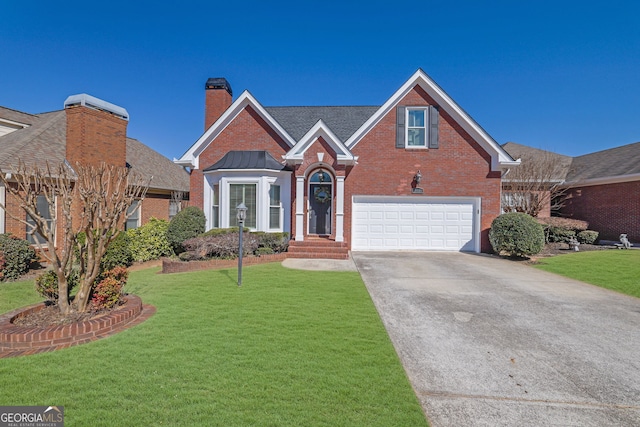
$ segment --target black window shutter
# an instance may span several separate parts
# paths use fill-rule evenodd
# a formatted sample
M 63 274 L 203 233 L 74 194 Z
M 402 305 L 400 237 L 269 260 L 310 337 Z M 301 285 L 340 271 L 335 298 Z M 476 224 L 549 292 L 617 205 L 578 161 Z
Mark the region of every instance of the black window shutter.
M 405 148 L 405 116 L 406 106 L 397 106 L 397 110 L 396 133 L 396 148 Z
M 439 137 L 438 132 L 439 116 L 439 112 L 437 107 L 433 106 L 429 106 L 429 119 L 430 123 L 429 130 L 429 148 L 436 149 L 439 147 Z

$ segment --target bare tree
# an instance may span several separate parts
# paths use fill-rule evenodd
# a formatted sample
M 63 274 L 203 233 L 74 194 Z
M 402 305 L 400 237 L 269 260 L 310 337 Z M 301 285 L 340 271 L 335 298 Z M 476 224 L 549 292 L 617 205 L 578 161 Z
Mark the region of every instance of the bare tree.
M 524 212 L 536 218 L 548 205 L 552 212 L 563 206 L 568 188 L 565 184 L 565 178 L 569 168 L 570 158 L 547 151 L 537 150 L 533 152 L 525 152 L 520 156 L 521 164 L 508 170 L 503 177 L 502 208 L 504 212 Z
M 148 186 L 139 176 L 134 176 L 128 168 L 102 164 L 98 166 L 77 166 L 75 171 L 66 163 L 53 168 L 48 165 L 44 170 L 37 167 L 28 168 L 21 161 L 11 174 L 0 173 L 0 179 L 7 191 L 26 213 L 28 217 L 20 217 L 0 205 L 12 218 L 27 225 L 29 231 L 41 248 L 41 255 L 49 261 L 58 278 L 58 307 L 63 314 L 86 311 L 94 283 L 100 272 L 100 262 L 109 244 L 117 235 L 127 217 L 127 210 L 132 203 L 145 197 Z M 79 289 L 74 299 L 70 302 L 68 284 L 74 265 L 74 251 L 77 247 L 79 251 Z M 45 197 L 49 208 L 49 216 L 39 208 L 38 197 Z M 82 243 L 77 237 L 82 231 L 86 237 Z M 63 232 L 56 237 L 56 228 Z

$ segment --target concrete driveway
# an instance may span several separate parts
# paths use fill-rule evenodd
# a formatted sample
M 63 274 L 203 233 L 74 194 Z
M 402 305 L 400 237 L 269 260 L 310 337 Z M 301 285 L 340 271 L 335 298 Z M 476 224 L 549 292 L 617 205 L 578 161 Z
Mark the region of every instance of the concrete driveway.
M 387 329 L 432 427 L 495 426 L 640 426 L 640 300 L 547 273 L 513 262 L 482 255 L 458 253 L 374 253 L 356 252 L 352 256 Z

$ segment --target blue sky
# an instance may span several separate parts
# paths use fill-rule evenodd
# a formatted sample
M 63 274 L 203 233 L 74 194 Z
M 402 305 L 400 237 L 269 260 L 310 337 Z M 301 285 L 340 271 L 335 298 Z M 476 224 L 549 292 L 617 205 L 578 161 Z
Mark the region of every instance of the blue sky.
M 419 67 L 424 70 L 500 144 L 512 141 L 572 156 L 640 141 L 640 3 L 633 1 L 596 3 L 580 1 L 431 1 L 398 2 L 386 1 L 244 1 L 240 2 L 198 1 L 30 1 L 4 0 L 0 17 L 0 105 L 32 113 L 60 110 L 67 96 L 85 92 L 126 108 L 131 117 L 127 133 L 170 158 L 179 157 L 203 132 L 204 83 L 208 77 L 227 77 L 236 97 L 247 88 L 264 106 L 321 105 L 382 105 Z

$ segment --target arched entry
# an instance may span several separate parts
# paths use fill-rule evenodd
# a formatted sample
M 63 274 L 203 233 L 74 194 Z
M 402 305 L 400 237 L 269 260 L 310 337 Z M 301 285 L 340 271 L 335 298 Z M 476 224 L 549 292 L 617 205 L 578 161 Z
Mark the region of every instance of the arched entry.
M 331 175 L 326 170 L 320 169 L 312 174 L 309 180 L 309 187 L 308 198 L 309 202 L 308 225 L 309 234 L 326 235 L 331 235 L 333 195 L 333 183 Z

